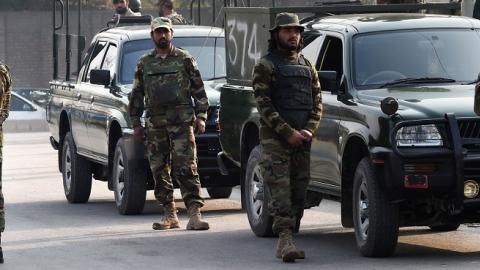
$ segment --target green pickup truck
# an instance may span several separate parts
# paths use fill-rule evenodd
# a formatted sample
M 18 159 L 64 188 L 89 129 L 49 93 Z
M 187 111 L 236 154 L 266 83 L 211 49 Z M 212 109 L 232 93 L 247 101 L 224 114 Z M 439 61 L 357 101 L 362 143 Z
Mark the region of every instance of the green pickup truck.
M 115 25 L 98 33 L 93 39 L 84 56 L 76 80 L 67 80 L 55 79 L 50 82 L 51 97 L 46 105 L 46 117 L 51 134 L 50 141 L 54 149 L 58 151 L 58 165 L 63 177 L 64 193 L 70 203 L 83 203 L 88 201 L 91 189 L 92 178 L 107 182 L 110 190 L 114 191 L 115 202 L 120 214 L 137 214 L 142 212 L 145 203 L 146 191 L 153 188 L 154 182 L 145 154 L 145 145 L 133 140 L 133 131 L 127 109 L 129 92 L 131 92 L 136 65 L 140 57 L 153 49 L 154 45 L 150 37 L 150 17 L 123 17 L 119 23 L 126 22 L 122 25 Z M 174 45 L 186 49 L 196 58 L 210 103 L 205 133 L 196 136 L 199 172 L 202 186 L 206 187 L 211 198 L 226 198 L 230 196 L 233 186 L 238 185 L 238 180 L 221 175 L 217 165 L 217 154 L 220 150 L 218 129 L 219 87 L 225 80 L 225 54 L 223 29 L 203 26 L 174 26 Z
M 225 32 L 227 43 L 227 83 L 222 87 L 220 101 L 220 139 L 222 150 L 217 159 L 225 175 L 240 173 L 242 199 L 252 231 L 259 236 L 271 236 L 272 217 L 268 214 L 269 191 L 264 185 L 258 163 L 262 149 L 259 143 L 259 118 L 251 86 L 251 75 L 254 64 L 267 50 L 268 31 L 276 13 L 283 11 L 317 13 L 302 20 L 305 26 L 303 55 L 316 65 L 321 80 L 324 109 L 320 127 L 314 135 L 311 154 L 311 182 L 308 189 L 306 208 L 318 205 L 323 198 L 338 200 L 341 204 L 341 219 L 343 227 L 354 227 L 359 252 L 368 257 L 387 256 L 393 254 L 397 244 L 399 227 L 416 226 L 427 226 L 436 231 L 454 231 L 462 224 L 480 222 L 480 118 L 473 112 L 474 88 L 480 69 L 480 21 L 464 17 L 415 13 L 375 13 L 375 7 L 358 6 L 357 11 L 366 13 L 333 15 L 335 8 L 231 8 L 226 10 Z M 228 170 L 228 164 L 236 165 L 236 170 Z

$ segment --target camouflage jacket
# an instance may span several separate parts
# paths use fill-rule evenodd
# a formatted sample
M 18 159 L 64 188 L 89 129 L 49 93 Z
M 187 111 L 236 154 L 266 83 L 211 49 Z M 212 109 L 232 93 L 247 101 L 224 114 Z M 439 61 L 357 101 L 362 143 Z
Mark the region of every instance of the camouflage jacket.
M 272 102 L 272 93 L 276 90 L 272 88 L 272 84 L 276 79 L 274 75 L 275 64 L 263 56 L 255 66 L 253 73 L 253 82 L 254 95 L 257 103 L 257 107 L 261 117 L 260 121 L 262 126 L 261 135 L 263 140 L 279 135 L 286 140 L 291 136 L 294 130 L 285 120 L 281 118 L 277 110 Z M 307 125 L 303 128 L 308 130 L 313 134 L 319 125 L 322 113 L 322 99 L 318 75 L 311 63 L 307 59 L 307 63 L 311 70 L 312 80 L 312 89 L 313 107 Z M 298 64 L 298 54 L 295 52 L 286 52 L 274 51 L 275 57 L 284 57 L 288 58 L 291 64 Z
M 11 82 L 10 74 L 8 67 L 0 62 L 0 162 L 2 158 L 1 148 L 3 145 L 3 133 L 1 130 L 1 124 L 8 118 L 10 105 Z
M 176 13 L 176 12 L 167 17 L 171 20 L 172 24 L 177 25 L 188 25 L 192 24 L 181 15 L 181 14 Z
M 148 54 L 144 55 L 138 62 L 132 91 L 129 102 L 129 112 L 133 127 L 140 125 L 140 119 L 145 109 L 147 117 L 153 125 L 159 127 L 167 125 L 192 122 L 195 116 L 206 120 L 209 103 L 204 87 L 202 79 L 195 60 L 187 51 L 177 48 L 173 48 L 170 54 L 163 58 L 154 50 Z M 196 105 L 192 104 L 192 97 Z

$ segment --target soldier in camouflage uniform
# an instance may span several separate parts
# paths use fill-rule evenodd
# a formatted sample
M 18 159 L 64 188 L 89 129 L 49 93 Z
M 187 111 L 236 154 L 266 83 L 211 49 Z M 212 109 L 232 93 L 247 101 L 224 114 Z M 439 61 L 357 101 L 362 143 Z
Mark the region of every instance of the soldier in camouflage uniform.
M 187 20 L 180 14 L 176 13 L 173 9 L 173 1 L 171 0 L 158 0 L 157 4 L 159 8 L 159 16 L 162 17 L 168 17 L 172 22 L 172 24 L 177 25 L 187 25 L 192 24 Z
M 9 114 L 10 102 L 11 84 L 11 80 L 8 67 L 0 62 L 0 244 L 1 246 L 1 234 L 4 230 L 5 224 L 4 199 L 2 191 L 2 180 L 1 178 L 2 174 L 2 170 L 1 170 L 3 162 L 2 155 L 3 138 L 2 125 L 7 118 Z M 4 262 L 2 250 L 0 245 L 0 264 Z
M 270 29 L 271 36 L 268 54 L 260 59 L 254 69 L 253 78 L 253 87 L 258 110 L 261 116 L 261 129 L 260 133 L 262 150 L 261 166 L 265 183 L 271 194 L 271 201 L 268 208 L 273 218 L 273 231 L 279 234 L 279 239 L 276 251 L 276 258 L 282 258 L 284 262 L 291 262 L 305 257 L 305 252 L 296 249 L 292 236 L 293 232 L 298 230 L 303 213 L 307 186 L 310 179 L 310 152 L 312 135 L 318 127 L 322 112 L 322 103 L 319 79 L 314 66 L 299 53 L 302 46 L 301 35 L 304 29 L 299 23 L 298 15 L 289 13 L 279 13 L 276 18 L 274 28 Z
M 207 118 L 208 100 L 198 68 L 194 59 L 187 51 L 174 47 L 171 42 L 173 38 L 173 31 L 171 21 L 164 17 L 154 18 L 151 24 L 151 36 L 157 47 L 140 59 L 136 70 L 134 84 L 129 103 L 129 111 L 133 126 L 135 138 L 141 140 L 145 134 L 140 122 L 141 115 L 146 109 L 146 127 L 147 153 L 155 183 L 154 193 L 156 198 L 165 207 L 165 215 L 161 222 L 153 223 L 153 229 L 160 230 L 175 228 L 179 227 L 173 195 L 173 187 L 171 175 L 177 180 L 190 218 L 186 228 L 190 230 L 204 230 L 209 229 L 209 224 L 201 219 L 200 209 L 203 205 L 203 200 L 200 196 L 200 183 L 197 168 L 197 156 L 194 132 L 203 133 L 205 129 L 205 122 Z M 192 97 L 195 101 L 195 106 L 192 105 Z
M 113 0 L 113 4 L 115 9 L 116 15 L 123 16 L 139 16 L 142 14 L 135 12 L 134 12 L 130 9 L 128 0 Z

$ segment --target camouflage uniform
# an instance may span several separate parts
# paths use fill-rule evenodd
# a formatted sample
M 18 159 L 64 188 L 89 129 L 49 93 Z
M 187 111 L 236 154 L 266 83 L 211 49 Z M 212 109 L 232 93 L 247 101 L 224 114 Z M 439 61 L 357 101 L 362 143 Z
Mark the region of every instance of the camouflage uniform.
M 179 14 L 175 12 L 168 16 L 168 17 L 172 22 L 172 24 L 177 25 L 190 25 L 191 23 L 180 14 Z
M 274 50 L 260 60 L 254 68 L 253 79 L 253 87 L 258 110 L 261 116 L 260 123 L 261 123 L 260 138 L 263 152 L 261 163 L 264 180 L 271 193 L 271 201 L 268 208 L 273 218 L 273 232 L 278 233 L 285 229 L 293 230 L 295 226 L 295 221 L 299 222 L 303 214 L 306 190 L 310 177 L 310 143 L 305 143 L 300 147 L 292 147 L 287 141 L 295 129 L 299 130 L 306 129 L 313 134 L 319 125 L 322 112 L 322 102 L 319 79 L 315 68 L 305 59 L 294 51 L 286 51 Z M 279 111 L 278 102 L 274 98 L 278 89 L 276 70 L 279 65 L 300 65 L 309 67 L 311 82 L 311 97 L 312 103 L 310 111 L 306 113 L 307 117 L 302 125 L 294 128 L 286 119 L 290 116 L 288 111 L 282 115 Z
M 197 156 L 193 125 L 195 117 L 207 119 L 208 101 L 199 70 L 193 57 L 182 49 L 173 48 L 170 54 L 163 60 L 155 50 L 141 58 L 137 66 L 134 84 L 130 99 L 129 110 L 133 126 L 140 126 L 140 119 L 145 108 L 146 114 L 147 154 L 155 181 L 154 193 L 158 201 L 164 205 L 173 202 L 173 186 L 170 172 L 179 183 L 182 197 L 188 209 L 193 203 L 203 206 L 203 200 L 200 196 L 200 182 L 197 170 Z M 192 106 L 192 97 L 195 101 L 195 106 Z
M 3 136 L 2 128 L 1 126 L 7 118 L 9 114 L 11 85 L 11 80 L 8 67 L 0 62 L 0 123 L 0 232 L 3 232 L 5 227 L 4 199 L 2 191 L 2 180 L 1 178 L 2 174 L 2 170 L 1 170 L 3 162 L 2 156 Z

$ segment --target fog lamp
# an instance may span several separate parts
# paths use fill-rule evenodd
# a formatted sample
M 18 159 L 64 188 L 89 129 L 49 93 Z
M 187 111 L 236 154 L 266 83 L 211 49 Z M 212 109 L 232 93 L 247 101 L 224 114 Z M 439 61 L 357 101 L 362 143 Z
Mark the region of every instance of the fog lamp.
M 464 182 L 464 196 L 467 198 L 472 199 L 470 198 L 475 198 L 479 193 L 480 188 L 478 183 L 476 181 L 472 180 L 468 180 Z

